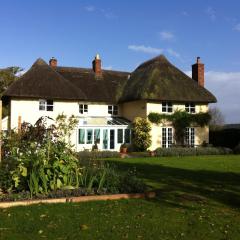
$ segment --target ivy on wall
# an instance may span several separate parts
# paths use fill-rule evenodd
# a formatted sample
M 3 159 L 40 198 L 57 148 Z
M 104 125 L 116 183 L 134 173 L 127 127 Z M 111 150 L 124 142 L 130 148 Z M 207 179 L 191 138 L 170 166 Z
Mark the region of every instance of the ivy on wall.
M 169 122 L 171 123 L 175 130 L 175 139 L 178 145 L 184 145 L 184 141 L 185 129 L 190 126 L 194 125 L 202 127 L 208 125 L 211 119 L 211 115 L 207 112 L 202 112 L 194 114 L 187 113 L 186 111 L 178 111 L 180 110 L 176 111 L 172 114 L 161 114 L 153 112 L 148 115 L 148 118 L 151 123 L 160 124 L 160 123 Z

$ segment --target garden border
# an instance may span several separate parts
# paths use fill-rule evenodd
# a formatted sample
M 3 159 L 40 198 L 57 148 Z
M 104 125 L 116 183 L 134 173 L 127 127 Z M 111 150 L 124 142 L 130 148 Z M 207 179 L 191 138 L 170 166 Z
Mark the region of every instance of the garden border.
M 87 196 L 71 197 L 62 198 L 48 199 L 25 200 L 21 201 L 4 202 L 0 202 L 0 208 L 8 208 L 18 206 L 26 206 L 36 204 L 44 204 L 59 203 L 80 202 L 97 201 L 101 200 L 103 201 L 110 200 L 131 199 L 156 198 L 156 193 L 154 192 L 145 192 L 147 193 L 142 193 L 122 194 L 102 195 Z

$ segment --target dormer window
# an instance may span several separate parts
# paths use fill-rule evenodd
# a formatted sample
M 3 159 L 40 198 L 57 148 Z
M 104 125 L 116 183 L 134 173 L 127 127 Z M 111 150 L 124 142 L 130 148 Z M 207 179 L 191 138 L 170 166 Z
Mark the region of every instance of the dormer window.
M 163 102 L 162 105 L 162 112 L 167 113 L 171 113 L 173 111 L 173 107 L 171 102 Z
M 109 105 L 108 108 L 108 113 L 112 115 L 118 115 L 118 106 L 116 105 Z
M 41 99 L 39 101 L 39 110 L 42 111 L 53 111 L 53 100 L 49 100 Z
M 189 113 L 195 113 L 196 109 L 195 111 L 195 104 L 193 103 L 186 103 L 185 106 L 185 111 Z
M 80 114 L 87 113 L 88 113 L 88 105 L 84 104 L 79 104 L 79 112 Z

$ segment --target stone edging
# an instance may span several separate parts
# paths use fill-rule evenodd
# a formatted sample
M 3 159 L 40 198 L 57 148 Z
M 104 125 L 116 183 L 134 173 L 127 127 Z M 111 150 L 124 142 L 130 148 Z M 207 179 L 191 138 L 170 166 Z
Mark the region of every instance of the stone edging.
M 77 202 L 83 202 L 104 200 L 111 200 L 128 199 L 132 199 L 149 198 L 153 198 L 157 195 L 156 194 L 155 192 L 148 192 L 144 193 L 126 194 L 101 195 L 89 196 L 71 197 L 63 198 L 49 199 L 29 200 L 20 201 L 4 202 L 0 202 L 0 208 L 6 208 L 18 206 L 26 206 L 35 204 L 48 203 L 48 204 L 53 203 L 58 203 Z

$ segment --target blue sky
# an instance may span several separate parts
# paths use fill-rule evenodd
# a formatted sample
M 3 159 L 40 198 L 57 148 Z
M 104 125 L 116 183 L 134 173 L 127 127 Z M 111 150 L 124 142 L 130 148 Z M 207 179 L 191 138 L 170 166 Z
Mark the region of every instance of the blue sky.
M 1 1 L 0 10 L 0 68 L 8 66 L 15 65 L 28 69 L 37 57 L 41 57 L 46 60 L 53 56 L 57 58 L 60 65 L 90 67 L 92 59 L 96 53 L 100 54 L 105 68 L 112 69 L 132 71 L 142 62 L 161 53 L 165 54 L 169 60 L 182 70 L 188 73 L 191 69 L 191 64 L 195 62 L 196 56 L 200 56 L 206 67 L 206 85 L 217 97 L 219 101 L 218 105 L 226 117 L 226 122 L 240 122 L 240 108 L 237 104 L 240 87 L 240 0 L 204 0 L 200 1 L 184 0 L 175 0 L 161 1 L 157 0 L 103 1 L 51 0 L 31 1 L 26 0 L 18 1 L 9 0 Z

